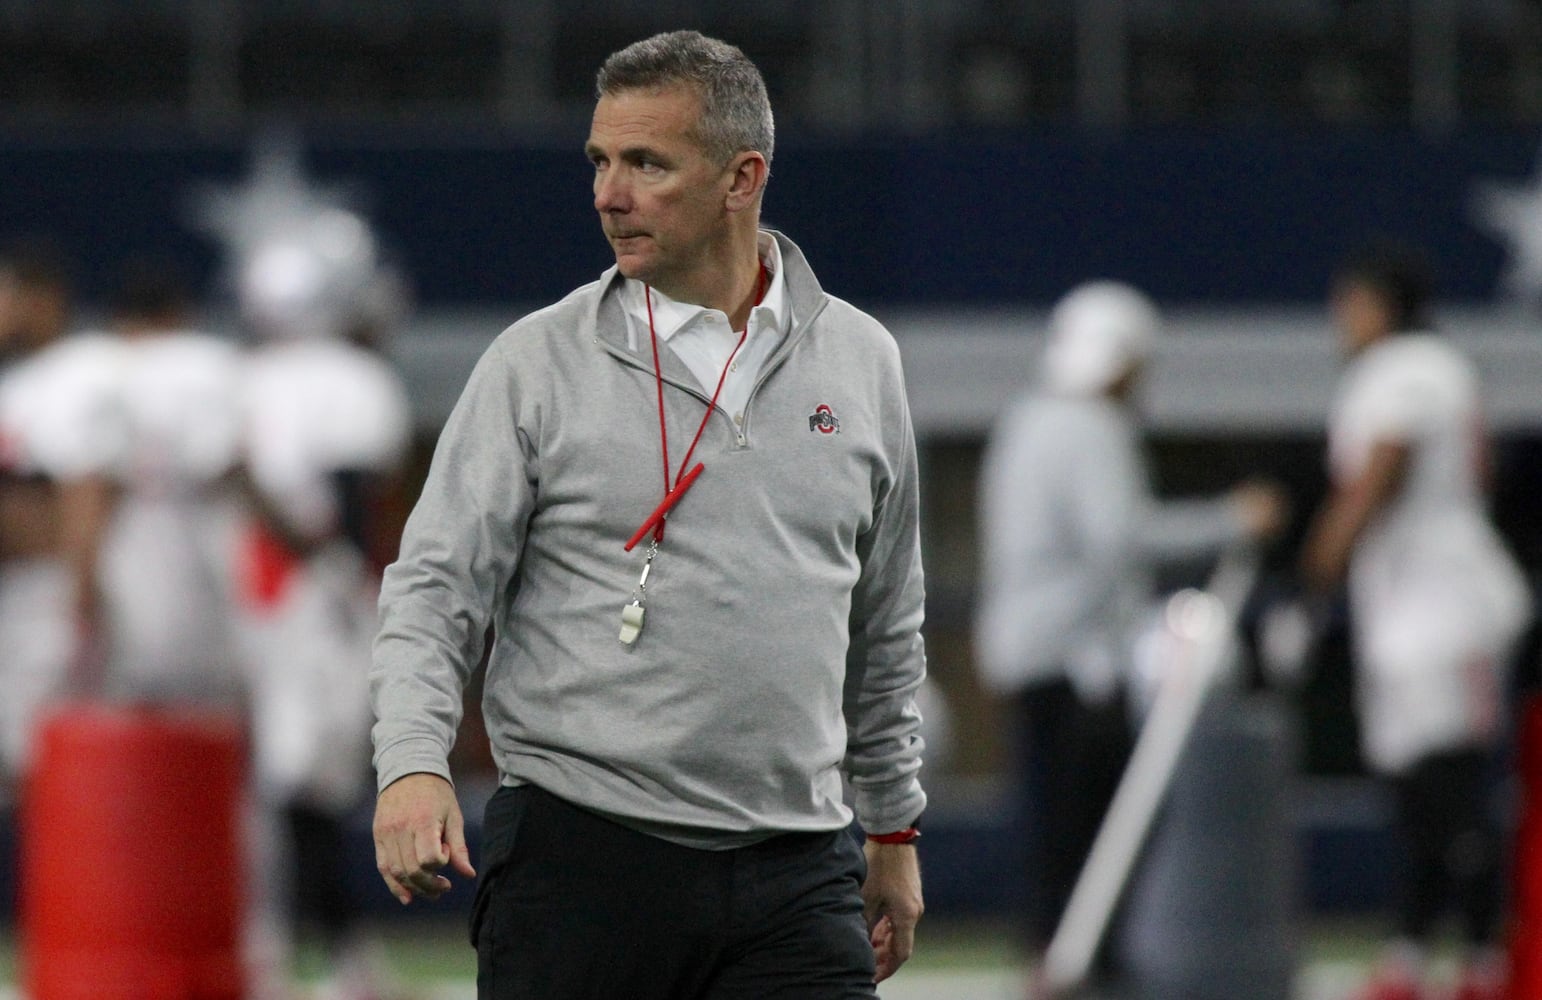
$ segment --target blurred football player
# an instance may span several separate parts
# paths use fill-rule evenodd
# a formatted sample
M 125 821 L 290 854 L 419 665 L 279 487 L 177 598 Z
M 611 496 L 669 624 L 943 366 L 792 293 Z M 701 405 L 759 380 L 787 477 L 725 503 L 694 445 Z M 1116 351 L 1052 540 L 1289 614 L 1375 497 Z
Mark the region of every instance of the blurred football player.
M 1492 753 L 1501 734 L 1506 660 L 1530 615 L 1525 579 L 1485 513 L 1487 447 L 1477 369 L 1451 343 L 1433 332 L 1427 310 L 1431 281 L 1427 263 L 1410 250 L 1388 246 L 1369 249 L 1345 262 L 1335 277 L 1330 306 L 1348 362 L 1327 425 L 1331 494 L 1317 514 L 1303 548 L 1302 567 L 1307 583 L 1323 594 L 1347 582 L 1363 754 L 1371 770 L 1391 785 L 1411 865 L 1396 938 L 1390 942 L 1364 994 L 1367 1000 L 1416 1000 L 1425 994 L 1426 950 L 1437 920 L 1449 905 L 1459 913 L 1466 947 L 1458 1000 L 1497 1000 L 1505 995 L 1498 949 L 1500 844 L 1490 803 Z
M 394 558 L 393 501 L 411 432 L 410 402 L 400 377 L 372 344 L 401 318 L 404 300 L 394 273 L 380 261 L 376 238 L 365 220 L 306 185 L 289 153 L 270 153 L 243 194 L 226 198 L 215 229 L 226 244 L 229 275 L 244 328 L 255 343 L 246 355 L 242 390 L 244 479 L 253 516 L 245 528 L 239 560 L 241 627 L 250 680 L 257 792 L 278 839 L 279 869 L 291 871 L 294 918 L 320 931 L 334 963 L 328 995 L 349 998 L 377 995 L 384 970 L 358 926 L 358 912 L 336 874 L 345 868 L 345 822 L 371 791 L 368 677 L 380 564 Z M 291 951 L 292 922 L 274 912 L 291 907 L 273 898 L 269 912 L 280 953 Z
M 70 472 L 62 483 L 64 544 L 70 557 L 79 637 L 76 662 L 83 692 L 133 702 L 236 706 L 242 685 L 231 629 L 230 555 L 241 506 L 230 476 L 239 459 L 238 354 L 232 343 L 191 327 L 189 294 L 175 273 L 162 265 L 144 262 L 128 265 L 111 307 L 111 331 L 75 338 L 61 347 L 53 390 Z
M 0 699 L 0 804 L 4 803 L 29 762 L 33 729 L 47 700 L 62 693 L 73 644 L 69 575 L 64 561 L 54 463 L 59 447 L 57 422 L 52 419 L 49 386 L 50 348 L 64 336 L 70 320 L 70 294 L 64 266 L 54 253 L 41 247 L 17 246 L 0 256 L 0 650 L 0 683 L 7 695 Z

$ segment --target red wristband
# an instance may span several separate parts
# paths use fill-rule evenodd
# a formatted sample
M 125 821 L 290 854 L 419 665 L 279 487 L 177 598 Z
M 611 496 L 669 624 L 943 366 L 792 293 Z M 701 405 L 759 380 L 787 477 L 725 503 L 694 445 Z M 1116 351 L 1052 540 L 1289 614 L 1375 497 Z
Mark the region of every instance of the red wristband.
M 914 843 L 922 835 L 918 828 L 912 826 L 899 831 L 885 834 L 868 834 L 867 839 L 871 842 L 887 845 L 904 844 Z

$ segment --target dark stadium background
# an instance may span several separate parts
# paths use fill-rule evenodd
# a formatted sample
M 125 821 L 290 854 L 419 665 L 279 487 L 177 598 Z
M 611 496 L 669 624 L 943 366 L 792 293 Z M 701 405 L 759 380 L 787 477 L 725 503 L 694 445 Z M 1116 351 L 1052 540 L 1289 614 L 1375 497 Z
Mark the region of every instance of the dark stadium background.
M 592 278 L 609 263 L 590 204 L 583 154 L 593 68 L 606 52 L 654 30 L 693 25 L 736 41 L 765 68 L 780 118 L 766 220 L 799 241 L 829 288 L 898 327 L 920 327 L 932 343 L 957 323 L 991 327 L 1027 379 L 1028 347 L 1044 308 L 1071 284 L 1094 275 L 1136 282 L 1176 316 L 1206 318 L 1214 337 L 1279 329 L 1310 356 L 1330 338 L 1322 307 L 1330 267 L 1373 233 L 1425 245 L 1435 253 L 1443 303 L 1464 328 L 1535 357 L 1542 317 L 1501 290 L 1506 248 L 1475 222 L 1474 201 L 1486 183 L 1542 186 L 1542 6 L 1531 0 L 1305 0 L 1169 3 L 832 0 L 825 3 L 559 2 L 112 2 L 0 0 L 0 236 L 46 235 L 69 253 L 88 322 L 121 260 L 147 254 L 178 263 L 205 294 L 211 325 L 225 324 L 214 246 L 188 225 L 190 199 L 201 183 L 238 184 L 261 137 L 282 130 L 300 140 L 311 177 L 352 191 L 410 278 L 418 310 L 399 343 L 409 378 L 452 382 L 469 349 L 530 308 Z M 1004 857 L 992 788 L 1002 765 L 997 709 L 972 680 L 968 634 L 974 569 L 973 482 L 985 426 L 978 418 L 936 421 L 924 435 L 932 665 L 965 731 L 934 788 L 939 801 L 927 890 L 933 913 L 993 912 L 1012 891 L 991 869 Z M 1310 902 L 1321 911 L 1364 910 L 1385 901 L 1387 862 L 1378 801 L 1358 786 L 1347 660 L 1330 647 L 1302 693 L 1305 770 L 1317 795 L 1302 815 Z M 1298 414 L 1261 414 L 1244 426 L 1215 419 L 1157 421 L 1154 446 L 1163 491 L 1214 490 L 1251 471 L 1281 478 L 1297 503 L 1298 525 L 1268 565 L 1283 580 L 1302 518 L 1322 494 L 1320 430 Z M 1512 400 L 1501 423 L 1498 515 L 1533 574 L 1542 569 L 1542 533 L 1536 515 L 1542 471 L 1542 392 Z M 360 863 L 348 883 L 390 910 L 374 883 L 362 819 Z M 1204 418 L 1206 382 L 1181 380 L 1171 392 Z M 420 459 L 431 447 L 437 411 L 420 414 Z M 435 337 L 454 345 L 448 370 L 432 368 Z M 483 763 L 472 742 L 460 761 L 471 772 Z M 3 874 L 0 897 L 11 897 L 15 873 Z

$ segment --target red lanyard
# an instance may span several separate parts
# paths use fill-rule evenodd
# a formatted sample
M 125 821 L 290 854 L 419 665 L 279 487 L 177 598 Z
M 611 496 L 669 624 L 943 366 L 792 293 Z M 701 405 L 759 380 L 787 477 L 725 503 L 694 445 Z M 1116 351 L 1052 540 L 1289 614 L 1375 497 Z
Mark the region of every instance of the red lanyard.
M 669 512 L 704 470 L 704 464 L 698 463 L 686 473 L 686 468 L 717 404 L 727 374 L 737 354 L 747 339 L 749 320 L 725 363 L 707 408 L 677 472 L 672 486 L 662 377 L 651 297 L 651 286 L 644 287 L 657 393 L 664 488 L 664 499 L 625 545 L 625 551 L 630 552 L 651 529 L 655 544 L 663 539 L 665 520 Z M 755 304 L 759 305 L 763 301 L 769 282 L 767 269 L 763 261 L 760 265 Z

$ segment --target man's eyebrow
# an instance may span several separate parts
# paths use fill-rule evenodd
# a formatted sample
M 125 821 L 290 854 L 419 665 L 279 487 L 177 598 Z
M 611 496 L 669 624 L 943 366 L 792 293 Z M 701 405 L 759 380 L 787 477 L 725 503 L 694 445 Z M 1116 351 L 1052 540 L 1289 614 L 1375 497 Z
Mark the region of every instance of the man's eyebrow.
M 627 163 L 636 164 L 646 161 L 657 163 L 668 163 L 670 159 L 660 150 L 649 145 L 632 145 L 623 147 L 615 154 L 615 158 Z M 591 142 L 585 144 L 585 153 L 590 159 L 611 158 L 609 154 L 597 144 Z

